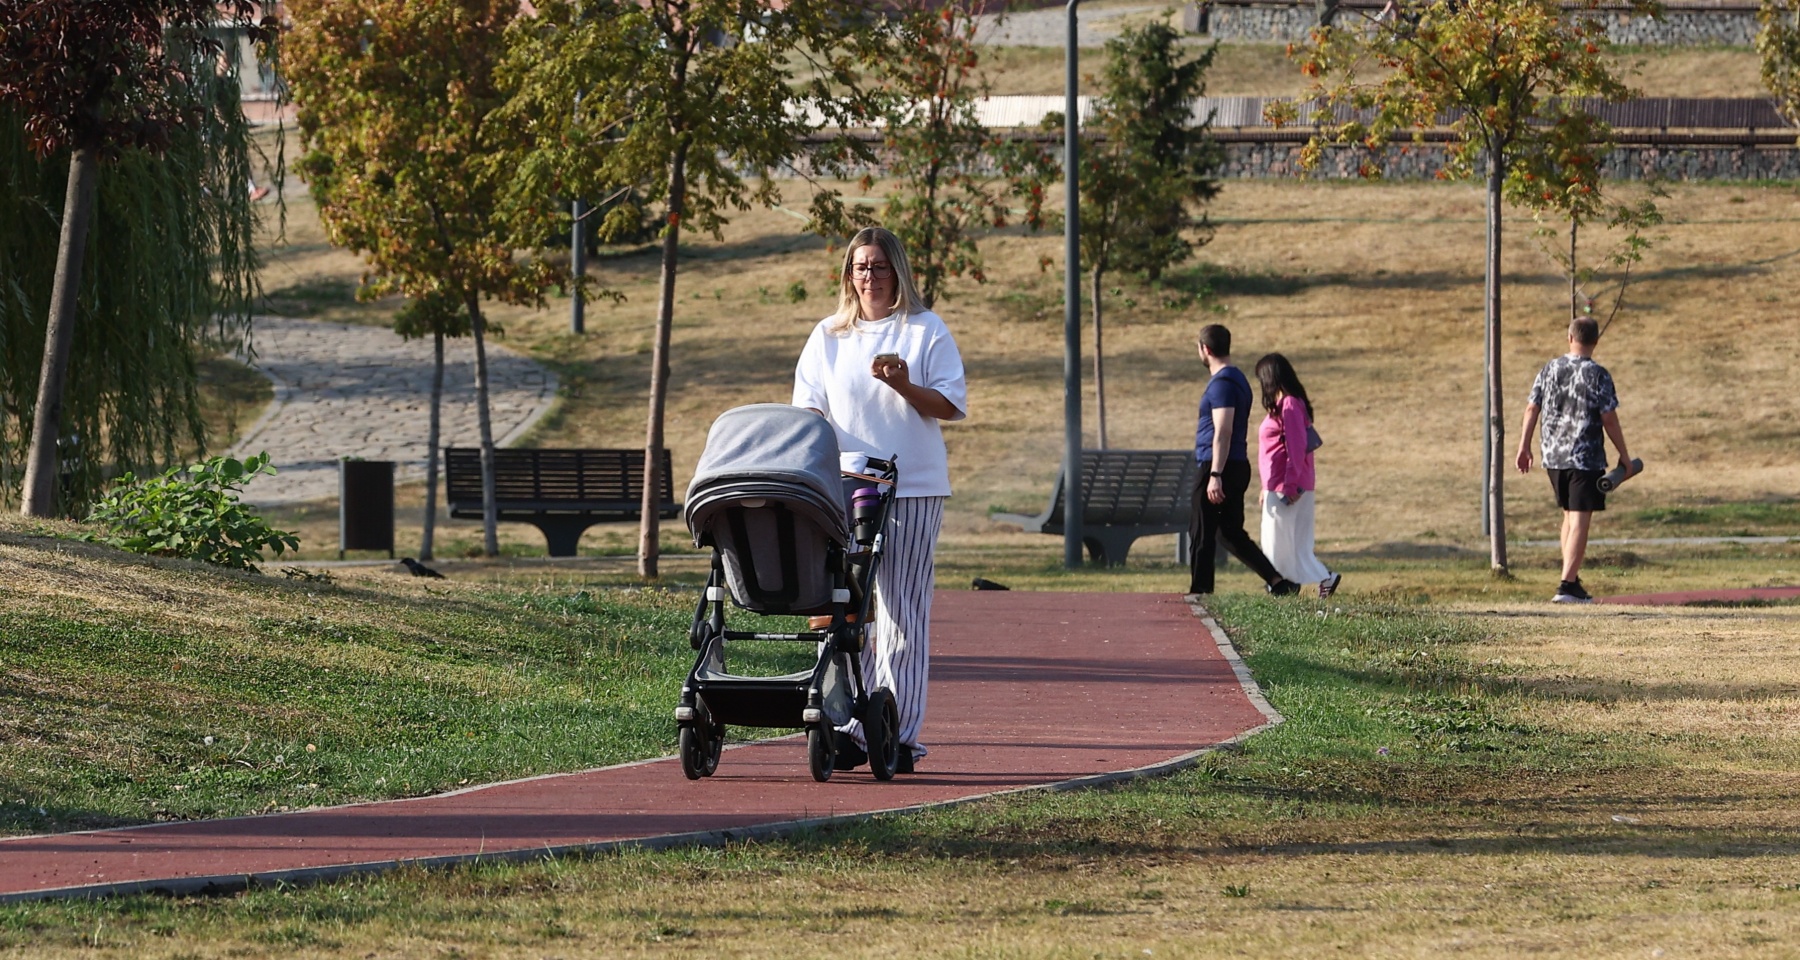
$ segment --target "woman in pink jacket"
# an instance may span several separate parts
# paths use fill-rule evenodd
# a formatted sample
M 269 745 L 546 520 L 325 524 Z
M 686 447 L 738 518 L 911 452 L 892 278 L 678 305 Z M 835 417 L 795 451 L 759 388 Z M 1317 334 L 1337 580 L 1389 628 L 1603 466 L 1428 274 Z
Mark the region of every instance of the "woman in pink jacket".
M 1341 583 L 1342 575 L 1331 572 L 1315 555 L 1314 457 L 1310 446 L 1312 405 L 1291 363 L 1280 353 L 1270 353 L 1259 360 L 1255 369 L 1267 415 L 1259 428 L 1259 463 L 1262 479 L 1262 550 L 1283 577 L 1296 583 L 1319 583 L 1319 597 L 1328 599 Z

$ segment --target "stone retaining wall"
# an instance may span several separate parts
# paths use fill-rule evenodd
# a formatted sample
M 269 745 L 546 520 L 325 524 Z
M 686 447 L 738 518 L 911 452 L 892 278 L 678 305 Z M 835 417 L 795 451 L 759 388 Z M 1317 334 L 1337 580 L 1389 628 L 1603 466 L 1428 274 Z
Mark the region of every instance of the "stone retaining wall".
M 1724 6 L 1707 8 L 1669 7 L 1660 19 L 1621 10 L 1603 10 L 1598 13 L 1613 43 L 1648 46 L 1753 46 L 1757 30 L 1755 7 Z M 1286 43 L 1305 40 L 1318 21 L 1320 4 L 1304 3 L 1198 4 L 1191 6 L 1183 20 L 1191 32 L 1200 32 L 1222 41 Z M 1363 23 L 1380 7 L 1345 6 L 1339 8 L 1334 21 L 1341 28 Z
M 1643 179 L 1652 175 L 1671 181 L 1744 180 L 1800 181 L 1800 148 L 1791 143 L 1765 143 L 1662 144 L 1628 143 L 1616 145 L 1603 162 L 1603 175 L 1609 179 Z M 1322 179 L 1360 178 L 1363 163 L 1373 163 L 1387 180 L 1431 180 L 1445 167 L 1445 144 L 1439 142 L 1393 144 L 1379 157 L 1360 147 L 1326 147 L 1320 168 L 1307 175 Z M 1278 179 L 1302 177 L 1299 160 L 1303 142 L 1287 138 L 1260 140 L 1241 135 L 1222 139 L 1223 163 L 1218 175 L 1222 179 Z M 887 163 L 879 161 L 847 171 L 849 177 L 886 177 Z M 809 177 L 822 174 L 802 162 L 792 172 Z M 985 176 L 998 176 L 998 170 L 984 169 L 977 172 Z
M 1604 175 L 1610 179 L 1642 179 L 1652 174 L 1668 180 L 1800 180 L 1800 149 L 1790 146 L 1744 146 L 1722 145 L 1682 146 L 1623 145 L 1614 148 L 1602 165 Z M 1373 157 L 1365 148 L 1327 148 L 1320 167 L 1310 175 L 1319 179 L 1343 179 L 1359 177 L 1362 164 L 1372 162 L 1386 179 L 1407 180 L 1434 179 L 1445 164 L 1445 148 L 1439 144 L 1393 146 L 1381 157 Z M 1301 143 L 1236 142 L 1223 144 L 1225 160 L 1219 176 L 1225 179 L 1280 179 L 1300 176 L 1299 158 Z

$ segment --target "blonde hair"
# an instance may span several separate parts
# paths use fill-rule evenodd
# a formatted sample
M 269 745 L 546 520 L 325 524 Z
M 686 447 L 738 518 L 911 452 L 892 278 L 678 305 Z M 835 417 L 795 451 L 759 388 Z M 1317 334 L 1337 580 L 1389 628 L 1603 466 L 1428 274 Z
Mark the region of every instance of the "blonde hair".
M 876 321 L 886 317 L 862 317 L 860 300 L 852 283 L 852 268 L 854 252 L 865 246 L 878 246 L 886 256 L 893 269 L 895 284 L 895 302 L 889 306 L 891 311 L 899 314 L 902 324 L 908 315 L 928 311 L 917 289 L 903 246 L 893 232 L 881 227 L 866 227 L 854 234 L 846 246 L 840 274 L 840 295 L 837 309 L 829 319 L 827 332 L 837 336 L 848 335 L 858 319 Z

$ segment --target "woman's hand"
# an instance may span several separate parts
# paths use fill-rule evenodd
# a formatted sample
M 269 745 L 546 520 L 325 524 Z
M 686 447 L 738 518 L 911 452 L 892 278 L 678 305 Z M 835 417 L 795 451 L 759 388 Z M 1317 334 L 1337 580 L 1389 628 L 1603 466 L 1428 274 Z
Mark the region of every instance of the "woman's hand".
M 871 363 L 871 374 L 877 379 L 905 395 L 904 387 L 911 384 L 905 359 L 890 360 L 878 357 Z
M 871 363 L 871 375 L 892 389 L 918 412 L 923 416 L 946 420 L 956 417 L 959 412 L 951 402 L 936 390 L 919 386 L 911 382 L 906 361 L 902 359 L 887 360 L 878 358 Z

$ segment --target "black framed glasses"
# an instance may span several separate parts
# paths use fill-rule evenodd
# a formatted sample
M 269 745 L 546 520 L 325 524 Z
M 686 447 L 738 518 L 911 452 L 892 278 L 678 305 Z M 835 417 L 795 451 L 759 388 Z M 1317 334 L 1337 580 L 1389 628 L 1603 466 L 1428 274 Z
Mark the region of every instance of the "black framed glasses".
M 851 273 L 856 276 L 867 276 L 875 278 L 887 278 L 894 275 L 894 270 L 891 264 L 884 262 L 875 262 L 871 263 L 855 263 L 851 265 Z

